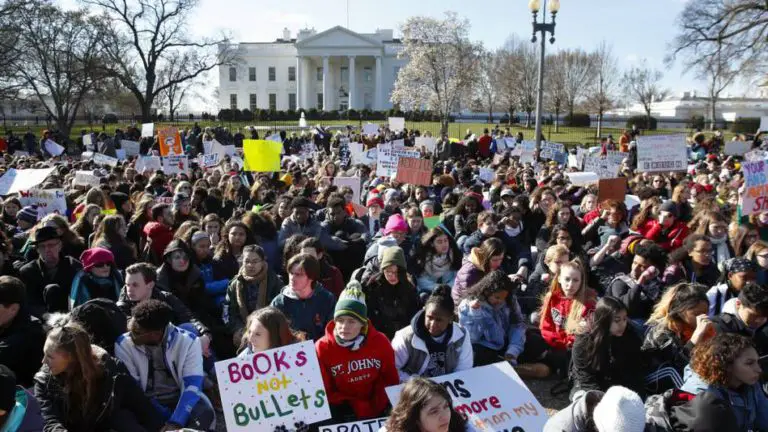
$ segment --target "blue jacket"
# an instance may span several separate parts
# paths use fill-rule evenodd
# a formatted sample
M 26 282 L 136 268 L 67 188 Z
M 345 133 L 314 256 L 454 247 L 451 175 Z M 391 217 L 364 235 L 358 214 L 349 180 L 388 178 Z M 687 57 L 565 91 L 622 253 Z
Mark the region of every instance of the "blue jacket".
M 327 323 L 333 319 L 336 300 L 334 295 L 323 287 L 320 283 L 314 282 L 314 292 L 312 296 L 306 299 L 299 299 L 289 285 L 283 288 L 282 292 L 272 300 L 271 305 L 281 310 L 289 320 L 293 329 L 306 333 L 308 337 L 316 341 L 320 339 L 325 333 L 325 327 Z
M 478 308 L 473 308 L 470 304 L 475 300 L 469 298 L 462 300 L 459 309 L 459 322 L 467 331 L 473 344 L 478 344 L 493 350 L 501 350 L 506 346 L 506 353 L 518 357 L 523 351 L 526 339 L 526 327 L 525 322 L 516 299 L 513 297 L 512 301 L 514 309 L 506 304 L 496 308 L 483 301 Z
M 230 281 L 229 279 L 214 280 L 212 261 L 209 260 L 204 263 L 202 262 L 198 264 L 204 283 L 206 293 L 213 298 L 217 305 L 218 306 L 224 302 L 226 291 Z
M 84 270 L 79 270 L 76 274 L 73 280 L 69 296 L 69 310 L 81 305 L 88 301 L 93 297 L 90 291 L 89 286 L 100 284 L 92 274 Z M 116 302 L 119 298 L 123 285 L 123 278 L 119 271 L 113 268 L 109 279 L 112 281 L 108 283 L 103 281 L 101 284 L 106 283 L 112 286 L 104 288 L 114 295 L 110 299 Z

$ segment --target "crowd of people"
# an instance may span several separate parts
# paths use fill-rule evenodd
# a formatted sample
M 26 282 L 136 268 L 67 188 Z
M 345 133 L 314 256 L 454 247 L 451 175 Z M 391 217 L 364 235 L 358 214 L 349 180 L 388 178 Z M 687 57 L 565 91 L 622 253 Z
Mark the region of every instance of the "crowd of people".
M 384 126 L 371 136 L 350 127 L 334 132 L 318 127 L 307 133 L 278 133 L 285 149 L 280 173 L 245 172 L 230 155 L 213 168 L 192 162 L 189 172 L 174 175 L 138 170 L 133 157 L 108 168 L 73 154 L 51 155 L 44 144 L 52 135 L 46 130 L 36 147 L 8 139 L 0 171 L 50 167 L 55 169 L 37 188 L 65 190 L 67 213 L 45 214 L 16 194 L 3 196 L 0 232 L 0 422 L 3 431 L 127 431 L 214 430 L 222 409 L 214 367 L 216 360 L 243 357 L 301 341 L 314 341 L 333 424 L 389 416 L 384 429 L 390 432 L 460 432 L 476 427 L 451 407 L 451 395 L 431 378 L 500 362 L 509 362 L 523 379 L 554 379 L 553 393 L 567 397 L 572 405 L 550 418 L 546 431 L 768 431 L 768 402 L 762 365 L 768 349 L 768 211 L 745 216 L 738 210 L 742 158 L 722 155 L 722 135 L 693 134 L 689 140 L 690 168 L 679 172 L 640 172 L 637 168 L 638 129 L 627 130 L 618 142 L 605 138 L 595 152 L 626 151 L 620 174 L 640 203 L 629 208 L 623 200 L 599 200 L 597 187 L 572 185 L 567 174 L 577 169 L 539 158 L 525 164 L 498 143 L 504 137 L 521 144 L 524 135 L 498 128 L 459 141 L 440 136 L 433 151 L 419 150 L 434 162 L 430 185 L 402 184 L 338 154 L 345 138 L 369 148 L 398 139 L 413 147 L 419 131 L 392 132 Z M 242 148 L 245 132 L 195 126 L 182 132 L 183 148 L 190 157 L 203 153 L 207 140 Z M 141 154 L 159 152 L 159 143 L 131 126 L 113 136 L 93 135 L 94 150 L 114 157 L 122 139 L 141 141 Z M 87 169 L 99 178 L 99 186 L 76 185 L 74 173 Z M 405 383 L 398 405 L 392 407 L 384 389 Z M 359 178 L 360 192 L 333 184 L 337 177 Z M 346 363 L 359 360 L 363 368 L 337 373 Z M 493 179 L 480 180 L 480 168 L 492 168 Z

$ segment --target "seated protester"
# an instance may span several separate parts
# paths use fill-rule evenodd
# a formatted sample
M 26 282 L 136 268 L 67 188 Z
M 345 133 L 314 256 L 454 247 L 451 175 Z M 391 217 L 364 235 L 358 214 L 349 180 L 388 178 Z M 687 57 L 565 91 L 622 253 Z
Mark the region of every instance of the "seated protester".
M 122 363 L 117 361 L 102 349 L 91 345 L 88 333 L 76 324 L 70 323 L 64 326 L 52 329 L 47 336 L 44 349 L 45 356 L 43 365 L 35 377 L 34 393 L 40 404 L 46 431 L 94 431 L 99 432 L 149 430 L 158 430 L 163 426 L 163 422 L 144 393 Z
M 610 199 L 602 202 L 600 206 L 601 210 L 600 216 L 595 219 L 582 230 L 586 247 L 588 249 L 604 247 L 612 236 L 616 236 L 622 239 L 629 235 L 629 228 L 627 222 L 627 212 L 624 203 Z
M 326 252 L 319 239 L 315 238 L 308 238 L 301 241 L 299 245 L 300 253 L 308 254 L 314 256 L 318 261 L 320 265 L 320 281 L 322 285 L 337 297 L 339 296 L 344 287 L 344 278 L 339 268 L 331 264 Z
M 424 224 L 424 217 L 418 206 L 414 205 L 405 211 L 405 218 L 409 228 L 406 240 L 411 247 L 410 254 L 407 258 L 408 262 L 412 262 L 421 247 L 422 243 L 421 240 L 427 232 L 427 228 Z
M 693 348 L 689 370 L 681 390 L 694 394 L 703 392 L 712 393 L 720 399 L 728 403 L 735 417 L 736 429 L 741 431 L 768 430 L 768 400 L 760 385 L 761 370 L 757 350 L 750 338 L 730 333 L 717 335 Z
M 109 299 L 103 298 L 94 298 L 72 309 L 68 316 L 70 322 L 78 323 L 90 336 L 92 344 L 104 349 L 110 356 L 114 356 L 114 345 L 117 339 L 127 331 L 127 317 L 115 302 Z M 47 323 L 49 327 L 55 326 L 56 314 L 51 314 L 48 318 Z
M 709 308 L 708 315 L 711 317 L 718 315 L 723 311 L 723 307 L 726 302 L 732 298 L 738 297 L 739 293 L 747 283 L 756 281 L 757 266 L 748 259 L 742 257 L 738 257 L 727 260 L 723 262 L 723 272 L 720 279 L 720 283 L 714 286 L 707 291 L 707 297 L 709 301 Z
M 23 386 L 19 384 L 13 371 L 8 368 L 5 364 L 0 363 L 0 424 L 3 432 L 35 432 L 42 431 L 44 427 L 40 404 L 35 397 L 31 390 L 25 390 Z
M 498 231 L 498 227 L 499 221 L 496 214 L 491 211 L 483 211 L 478 214 L 477 219 L 477 223 L 478 229 L 469 235 L 462 245 L 462 251 L 464 255 L 469 255 L 472 249 L 481 245 L 486 239 L 493 238 L 499 238 Z
M 11 237 L 14 250 L 20 251 L 27 242 L 34 226 L 37 222 L 37 211 L 36 207 L 30 206 L 26 206 L 20 210 L 17 214 L 16 230 L 9 231 L 8 235 Z
M 421 246 L 416 255 L 413 274 L 417 277 L 417 290 L 420 296 L 428 295 L 439 285 L 443 284 L 453 286 L 458 271 L 462 264 L 462 255 L 453 239 L 444 228 L 438 226 L 428 231 L 423 237 Z
M 549 286 L 554 279 L 561 265 L 567 263 L 570 259 L 570 253 L 567 247 L 563 245 L 555 245 L 548 248 L 543 255 L 544 259 L 536 266 L 536 270 L 532 273 L 524 290 L 521 290 L 518 297 L 524 314 L 533 316 L 538 313 L 541 306 L 541 300 L 544 294 L 549 290 Z M 538 323 L 539 319 L 535 319 L 534 322 Z
M 418 377 L 413 377 L 405 385 L 402 390 L 397 404 L 393 409 L 385 425 L 378 432 L 411 432 L 415 431 L 430 432 L 436 431 L 453 432 L 471 432 L 476 429 L 453 407 L 451 395 L 443 385 L 429 379 Z
M 328 201 L 326 212 L 326 218 L 320 223 L 324 236 L 313 238 L 318 238 L 325 249 L 335 262 L 341 264 L 344 269 L 343 273 L 349 275 L 362 264 L 366 247 L 365 236 L 365 227 L 360 221 L 349 216 L 346 210 L 346 202 L 343 196 L 333 195 Z
M 726 261 L 736 256 L 730 241 L 728 231 L 729 220 L 722 210 L 706 210 L 695 215 L 689 226 L 690 230 L 694 233 L 707 236 L 710 240 L 713 246 L 713 253 L 714 261 L 717 265 L 719 270 L 723 271 L 723 266 Z
M 593 390 L 606 391 L 614 385 L 624 386 L 641 395 L 644 395 L 644 377 L 646 373 L 641 354 L 642 339 L 628 323 L 627 308 L 620 300 L 614 297 L 606 296 L 598 301 L 594 312 L 585 331 L 576 336 L 573 346 L 572 359 L 569 372 L 569 376 L 573 384 L 571 391 L 571 400 L 575 400 L 581 393 Z
M 116 266 L 112 252 L 106 249 L 96 247 L 86 250 L 80 257 L 83 269 L 78 272 L 72 282 L 69 298 L 69 309 L 79 306 L 94 298 L 104 298 L 117 302 L 123 283 L 123 278 Z
M 620 299 L 626 307 L 629 319 L 644 323 L 650 316 L 654 306 L 663 293 L 664 287 L 660 278 L 660 272 L 666 261 L 665 251 L 654 243 L 636 245 L 631 269 L 628 274 L 619 274 L 611 283 L 605 295 L 608 295 Z
M 128 326 L 129 331 L 119 338 L 115 346 L 116 357 L 123 362 L 144 393 L 151 399 L 154 409 L 165 421 L 165 430 L 181 429 L 186 427 L 199 430 L 212 430 L 215 426 L 215 414 L 212 404 L 202 392 L 204 377 L 202 348 L 199 340 L 195 335 L 171 324 L 173 311 L 165 302 L 150 299 L 143 301 L 134 307 Z
M 559 371 L 561 376 L 566 376 L 570 360 L 573 343 L 577 334 L 584 331 L 592 313 L 595 307 L 595 293 L 587 286 L 585 273 L 580 261 L 576 259 L 560 265 L 547 293 L 542 301 L 539 328 L 543 339 L 547 346 L 543 362 L 549 366 L 553 371 Z
M 665 201 L 659 208 L 658 219 L 651 219 L 646 221 L 642 226 L 638 227 L 638 231 L 647 239 L 654 241 L 660 245 L 666 251 L 670 252 L 682 246 L 685 239 L 688 235 L 689 231 L 685 222 L 679 218 L 679 206 L 672 201 Z
M 698 283 L 710 287 L 717 284 L 720 276 L 717 266 L 713 261 L 712 254 L 712 245 L 709 239 L 703 235 L 695 234 L 691 234 L 686 240 L 682 246 L 669 256 L 669 260 L 671 264 L 665 270 L 662 277 L 662 281 L 667 286 L 682 282 Z
M 383 236 L 376 239 L 368 248 L 365 254 L 364 262 L 365 270 L 362 276 L 362 280 L 366 280 L 374 273 L 378 271 L 383 248 L 391 246 L 397 246 L 403 249 L 406 256 L 409 256 L 411 245 L 407 239 L 407 235 L 409 228 L 404 218 L 399 214 L 395 214 L 389 217 L 385 228 L 382 232 Z
M 370 195 L 366 201 L 367 213 L 360 219 L 366 230 L 364 238 L 369 244 L 373 238 L 376 237 L 385 226 L 390 215 L 382 211 L 384 207 L 384 201 L 379 195 Z
M 55 228 L 45 226 L 37 229 L 32 240 L 38 254 L 38 258 L 22 266 L 19 272 L 19 277 L 28 289 L 27 296 L 31 314 L 40 317 L 47 312 L 66 312 L 71 285 L 77 273 L 82 267 L 79 261 L 70 256 L 62 255 L 62 240 Z
M 129 242 L 126 238 L 127 226 L 124 218 L 119 215 L 107 215 L 102 221 L 95 232 L 92 247 L 98 247 L 109 250 L 115 258 L 115 264 L 118 269 L 122 270 L 136 262 L 137 254 L 136 245 Z
M 517 268 L 517 273 L 512 277 L 519 278 L 523 281 L 527 280 L 534 268 L 536 263 L 534 262 L 531 254 L 530 241 L 525 230 L 522 213 L 517 207 L 510 207 L 503 215 L 500 225 L 500 237 L 505 245 L 506 255 L 506 259 L 513 268 Z
M 585 431 L 608 432 L 642 432 L 647 431 L 645 424 L 646 413 L 642 398 L 630 389 L 616 385 L 609 388 L 606 392 L 595 390 L 584 392 L 576 396 L 570 405 L 551 416 L 544 426 L 543 432 L 580 432 Z M 689 429 L 698 431 L 702 429 Z
M 438 285 L 427 298 L 424 308 L 416 313 L 409 326 L 397 331 L 392 341 L 392 346 L 395 352 L 395 366 L 397 367 L 401 383 L 406 381 L 412 376 L 435 377 L 473 368 L 473 349 L 469 333 L 458 323 L 453 322 L 455 306 L 450 294 L 450 288 L 446 285 Z
M 192 211 L 190 194 L 178 192 L 173 197 L 172 211 L 173 219 L 173 229 L 175 230 L 179 228 L 181 224 L 187 221 L 197 221 L 198 217 Z
M 761 240 L 757 240 L 753 245 L 749 247 L 744 257 L 756 264 L 757 270 L 756 278 L 758 283 L 763 284 L 768 284 L 768 242 Z M 766 213 L 766 217 L 768 217 L 768 213 Z
M 237 220 L 231 220 L 225 226 L 222 231 L 222 238 L 216 247 L 212 265 L 212 277 L 214 281 L 226 280 L 231 281 L 238 273 L 242 263 L 242 255 L 244 246 L 255 243 L 252 238 L 249 230 L 245 224 Z
M 292 344 L 303 340 L 300 334 L 296 334 L 290 327 L 287 317 L 279 310 L 270 306 L 256 310 L 247 317 L 244 330 L 240 343 L 238 345 L 238 358 L 244 359 L 246 356 Z
M 30 387 L 33 382 L 33 378 L 38 369 L 43 357 L 43 346 L 45 339 L 45 333 L 41 320 L 31 315 L 27 303 L 26 286 L 18 279 L 11 276 L 0 276 L 0 364 L 7 366 L 13 371 L 19 384 L 25 387 Z
M 459 322 L 466 330 L 471 340 L 475 366 L 481 366 L 491 364 L 504 359 L 517 366 L 518 360 L 524 349 L 526 337 L 526 325 L 514 295 L 515 285 L 502 270 L 493 270 L 486 275 L 471 288 L 467 297 L 463 299 L 458 308 Z
M 398 247 L 392 247 L 384 250 L 379 271 L 361 285 L 366 297 L 370 312 L 370 319 L 377 328 L 391 340 L 394 336 L 395 332 L 407 326 L 419 307 L 419 298 L 407 272 L 404 251 Z
M 325 335 L 316 342 L 317 356 L 332 415 L 332 423 L 369 419 L 384 416 L 389 405 L 385 389 L 390 386 L 399 384 L 398 372 L 395 366 L 394 352 L 387 337 L 379 332 L 367 317 L 368 311 L 364 295 L 356 282 L 352 282 L 350 287 L 343 291 L 333 313 L 333 318 L 325 328 Z
M 295 197 L 291 203 L 291 215 L 284 220 L 278 234 L 278 244 L 281 249 L 288 238 L 296 234 L 303 234 L 309 237 L 321 238 L 322 234 L 322 228 L 319 222 L 314 219 L 310 214 L 310 209 L 314 205 L 309 199 L 302 197 Z
M 230 281 L 229 279 L 224 278 L 217 280 L 214 279 L 213 272 L 212 249 L 210 236 L 206 231 L 193 229 L 187 243 L 193 251 L 193 262 L 200 270 L 205 286 L 206 295 L 219 307 L 223 304 L 226 294 L 226 290 Z
M 535 241 L 536 248 L 542 253 L 550 243 L 551 237 L 557 233 L 552 229 L 557 225 L 567 228 L 572 240 L 572 246 L 574 250 L 581 250 L 584 243 L 584 238 L 582 234 L 582 227 L 580 222 L 569 205 L 565 202 L 561 201 L 552 206 L 548 211 L 544 226 L 541 227 L 537 234 Z
M 319 340 L 324 333 L 325 325 L 332 320 L 334 307 L 336 300 L 333 294 L 328 291 L 318 281 L 320 274 L 320 265 L 314 257 L 306 254 L 298 254 L 291 258 L 286 265 L 289 282 L 275 298 L 271 301 L 271 305 L 284 313 L 291 323 L 292 329 L 305 333 L 308 339 Z
M 45 227 L 54 228 L 62 242 L 62 254 L 65 256 L 79 257 L 87 248 L 85 241 L 75 232 L 72 229 L 64 216 L 53 213 L 45 216 L 38 222 L 36 230 Z M 33 247 L 22 251 L 27 262 L 36 259 L 39 255 L 39 251 Z M 29 246 L 34 246 L 33 242 L 28 242 Z
M 455 207 L 449 209 L 441 214 L 441 223 L 446 227 L 453 237 L 457 239 L 464 235 L 468 235 L 473 232 L 467 230 L 467 220 L 470 215 L 478 213 L 482 211 L 482 196 L 472 192 L 466 192 L 458 202 Z
M 171 207 L 167 204 L 162 203 L 152 206 L 151 215 L 152 219 L 144 227 L 142 232 L 147 241 L 144 250 L 140 255 L 142 260 L 158 265 L 162 262 L 164 251 L 173 238 L 173 217 Z
M 685 366 L 689 363 L 691 351 L 695 345 L 711 337 L 714 333 L 714 326 L 707 317 L 708 304 L 706 296 L 706 287 L 699 284 L 682 283 L 667 289 L 657 304 L 648 322 L 649 327 L 642 346 L 642 350 L 648 361 L 649 373 L 646 377 L 647 394 L 657 394 L 673 388 L 680 388 L 683 383 L 682 377 Z
M 233 335 L 233 346 L 239 346 L 248 316 L 254 311 L 266 307 L 278 294 L 282 286 L 280 279 L 268 266 L 264 251 L 259 245 L 247 245 L 243 250 L 243 263 L 239 273 L 232 281 L 229 286 L 224 304 L 223 321 Z
M 281 251 L 279 250 L 277 238 L 277 228 L 271 214 L 266 211 L 255 213 L 251 212 L 246 213 L 243 217 L 242 220 L 248 227 L 254 238 L 254 243 L 260 245 L 264 250 L 267 262 L 275 272 L 282 267 Z
M 491 238 L 484 241 L 479 247 L 473 248 L 470 254 L 463 259 L 462 265 L 457 274 L 452 289 L 452 296 L 455 304 L 459 304 L 463 299 L 467 297 L 470 288 L 489 272 L 501 268 L 505 255 L 505 250 L 503 242 L 497 238 Z

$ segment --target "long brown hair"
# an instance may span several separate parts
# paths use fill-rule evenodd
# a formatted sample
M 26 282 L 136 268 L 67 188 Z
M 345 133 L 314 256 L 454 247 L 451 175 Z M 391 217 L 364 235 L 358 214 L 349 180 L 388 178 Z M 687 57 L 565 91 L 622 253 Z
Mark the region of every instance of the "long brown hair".
M 118 245 L 125 245 L 129 243 L 125 238 L 121 236 L 119 230 L 124 220 L 122 215 L 109 215 L 104 218 L 96 229 L 94 236 L 93 243 L 95 245 L 102 241 L 103 241 L 111 246 Z
M 414 376 L 406 383 L 401 392 L 399 400 L 393 409 L 386 424 L 388 432 L 411 432 L 420 430 L 419 420 L 421 411 L 429 400 L 436 396 L 443 398 L 451 408 L 451 416 L 448 432 L 465 432 L 467 420 L 453 408 L 451 397 L 445 387 L 431 380 L 422 377 Z
M 304 335 L 298 332 L 294 332 L 290 327 L 289 321 L 282 311 L 272 306 L 268 306 L 254 311 L 247 317 L 238 352 L 242 351 L 247 347 L 250 336 L 250 329 L 254 321 L 260 322 L 269 332 L 270 348 L 276 348 L 305 340 Z

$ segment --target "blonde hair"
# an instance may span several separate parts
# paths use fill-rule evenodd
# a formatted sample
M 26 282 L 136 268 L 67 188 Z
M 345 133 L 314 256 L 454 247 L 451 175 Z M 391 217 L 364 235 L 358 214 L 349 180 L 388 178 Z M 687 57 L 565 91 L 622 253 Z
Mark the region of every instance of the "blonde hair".
M 569 256 L 570 252 L 568 248 L 563 245 L 557 244 L 551 246 L 546 250 L 544 259 L 544 263 L 548 265 L 553 262 L 559 257 L 563 255 Z
M 553 294 L 558 293 L 563 296 L 565 295 L 559 282 L 559 278 L 564 269 L 571 269 L 577 271 L 581 276 L 581 286 L 573 298 L 570 309 L 567 316 L 565 330 L 567 334 L 572 335 L 579 333 L 582 329 L 582 323 L 589 295 L 584 267 L 580 259 L 576 258 L 560 266 L 551 283 L 550 288 L 543 298 L 540 313 L 542 321 L 551 307 L 551 299 Z
M 758 240 L 750 246 L 747 250 L 745 254 L 745 258 L 751 261 L 756 261 L 758 254 L 764 250 L 768 250 L 768 243 L 763 240 Z
M 706 295 L 707 287 L 703 285 L 694 283 L 680 283 L 669 288 L 662 296 L 655 306 L 651 315 L 647 322 L 648 326 L 658 330 L 663 329 L 668 329 L 674 332 L 679 336 L 684 332 L 681 326 L 683 322 L 682 314 L 686 311 L 692 309 L 702 302 L 708 302 Z

